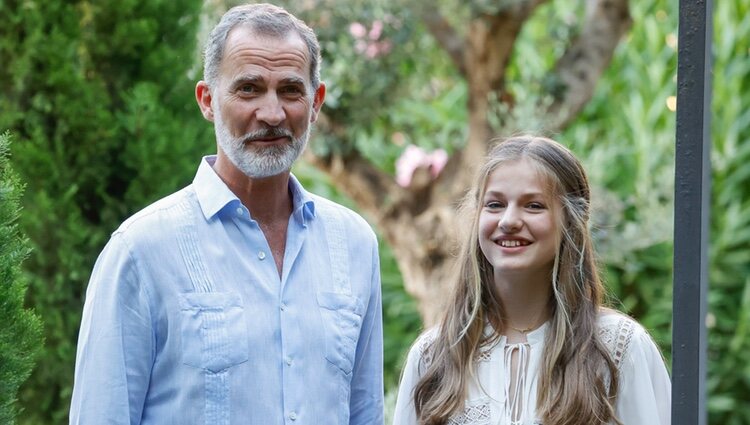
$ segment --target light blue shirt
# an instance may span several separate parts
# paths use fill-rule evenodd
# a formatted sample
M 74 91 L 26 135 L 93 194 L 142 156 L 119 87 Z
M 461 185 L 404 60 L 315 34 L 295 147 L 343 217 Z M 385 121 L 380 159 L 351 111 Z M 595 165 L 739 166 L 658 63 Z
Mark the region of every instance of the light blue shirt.
M 114 234 L 96 262 L 87 291 L 78 344 L 75 377 L 70 416 L 70 424 L 281 425 L 383 424 L 383 412 L 381 295 L 377 241 L 369 225 L 353 211 L 306 192 L 292 175 L 289 186 L 293 201 L 281 278 L 262 231 L 247 209 L 212 170 L 214 157 L 205 157 L 191 186 L 155 203 L 126 220 Z

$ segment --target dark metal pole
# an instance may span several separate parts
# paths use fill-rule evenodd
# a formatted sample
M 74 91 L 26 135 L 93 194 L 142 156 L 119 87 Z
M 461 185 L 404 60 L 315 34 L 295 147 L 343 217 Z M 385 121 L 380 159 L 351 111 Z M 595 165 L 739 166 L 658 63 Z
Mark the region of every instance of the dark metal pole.
M 703 425 L 707 423 L 705 382 L 706 376 L 706 331 L 705 322 L 707 302 L 710 189 L 710 151 L 712 0 L 679 0 L 678 68 L 675 178 L 674 275 L 672 373 L 673 384 L 672 425 Z

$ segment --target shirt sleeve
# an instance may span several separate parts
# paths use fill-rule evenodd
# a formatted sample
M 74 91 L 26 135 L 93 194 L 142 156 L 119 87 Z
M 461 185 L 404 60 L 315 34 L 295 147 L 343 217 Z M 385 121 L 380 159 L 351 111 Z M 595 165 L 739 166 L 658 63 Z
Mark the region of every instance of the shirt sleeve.
M 140 423 L 153 360 L 154 342 L 147 294 L 139 281 L 135 262 L 121 234 L 115 234 L 97 260 L 87 290 L 78 342 L 74 383 L 70 412 L 70 425 L 98 424 L 119 425 L 131 425 Z
M 377 242 L 373 242 L 372 265 L 369 300 L 367 305 L 357 346 L 356 355 L 351 384 L 350 411 L 350 425 L 382 425 L 384 420 L 383 415 L 383 342 L 381 285 L 379 260 Z
M 646 331 L 641 326 L 636 326 L 629 349 L 626 353 L 621 367 L 619 395 L 616 405 L 616 413 L 624 425 L 639 425 L 643 424 L 660 425 L 671 425 L 671 382 L 663 359 L 656 345 Z

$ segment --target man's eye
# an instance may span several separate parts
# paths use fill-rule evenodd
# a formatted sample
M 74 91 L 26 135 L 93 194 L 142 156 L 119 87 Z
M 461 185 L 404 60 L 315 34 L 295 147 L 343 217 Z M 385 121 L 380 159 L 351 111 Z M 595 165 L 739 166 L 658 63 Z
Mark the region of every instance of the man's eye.
M 239 87 L 239 91 L 243 93 L 252 93 L 256 91 L 255 87 L 251 85 L 243 85 Z
M 303 90 L 300 88 L 296 86 L 289 86 L 281 89 L 281 93 L 294 95 L 303 94 Z

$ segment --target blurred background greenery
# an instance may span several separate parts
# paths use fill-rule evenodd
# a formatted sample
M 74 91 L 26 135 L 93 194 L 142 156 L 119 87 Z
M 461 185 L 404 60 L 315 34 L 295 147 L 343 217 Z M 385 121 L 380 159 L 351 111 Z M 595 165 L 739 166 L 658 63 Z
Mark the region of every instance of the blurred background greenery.
M 74 0 L 0 0 L 0 132 L 12 131 L 12 165 L 26 185 L 20 224 L 33 250 L 23 267 L 29 287 L 27 303 L 42 319 L 46 343 L 33 372 L 19 393 L 20 425 L 67 424 L 78 325 L 89 272 L 109 235 L 126 216 L 190 182 L 201 155 L 215 152 L 212 127 L 202 119 L 194 102 L 193 87 L 200 75 L 198 44 L 216 17 L 217 1 L 124 0 L 113 2 Z M 556 136 L 582 157 L 596 191 L 594 231 L 613 305 L 631 314 L 651 331 L 668 361 L 671 348 L 671 288 L 677 26 L 677 1 L 640 0 L 629 2 L 633 23 L 581 114 Z M 411 1 L 299 0 L 286 6 L 313 24 L 324 48 L 323 79 L 328 83 L 327 113 L 341 113 L 351 145 L 340 146 L 326 134 L 317 134 L 310 148 L 313 152 L 357 150 L 380 170 L 394 174 L 396 161 L 408 144 L 451 152 L 462 148 L 467 136 L 467 85 L 416 15 Z M 750 0 L 714 1 L 712 163 L 713 167 L 708 334 L 709 423 L 717 425 L 750 425 L 750 363 L 743 358 L 750 349 L 750 35 Z M 495 128 L 536 130 L 545 127 L 532 110 L 544 76 L 578 27 L 583 0 L 555 0 L 538 7 L 516 41 L 506 77 L 516 107 Z M 423 326 L 415 300 L 404 291 L 404 282 L 391 247 L 381 242 L 385 338 L 385 383 L 388 403 L 392 403 L 404 355 Z M 325 173 L 302 161 L 294 169 L 308 189 L 357 209 L 356 202 L 338 192 Z M 457 0 L 440 0 L 440 6 L 458 11 L 451 19 L 459 23 L 469 14 L 510 2 L 475 0 L 470 11 Z M 357 23 L 369 30 L 381 25 L 380 34 L 361 45 L 350 25 Z

